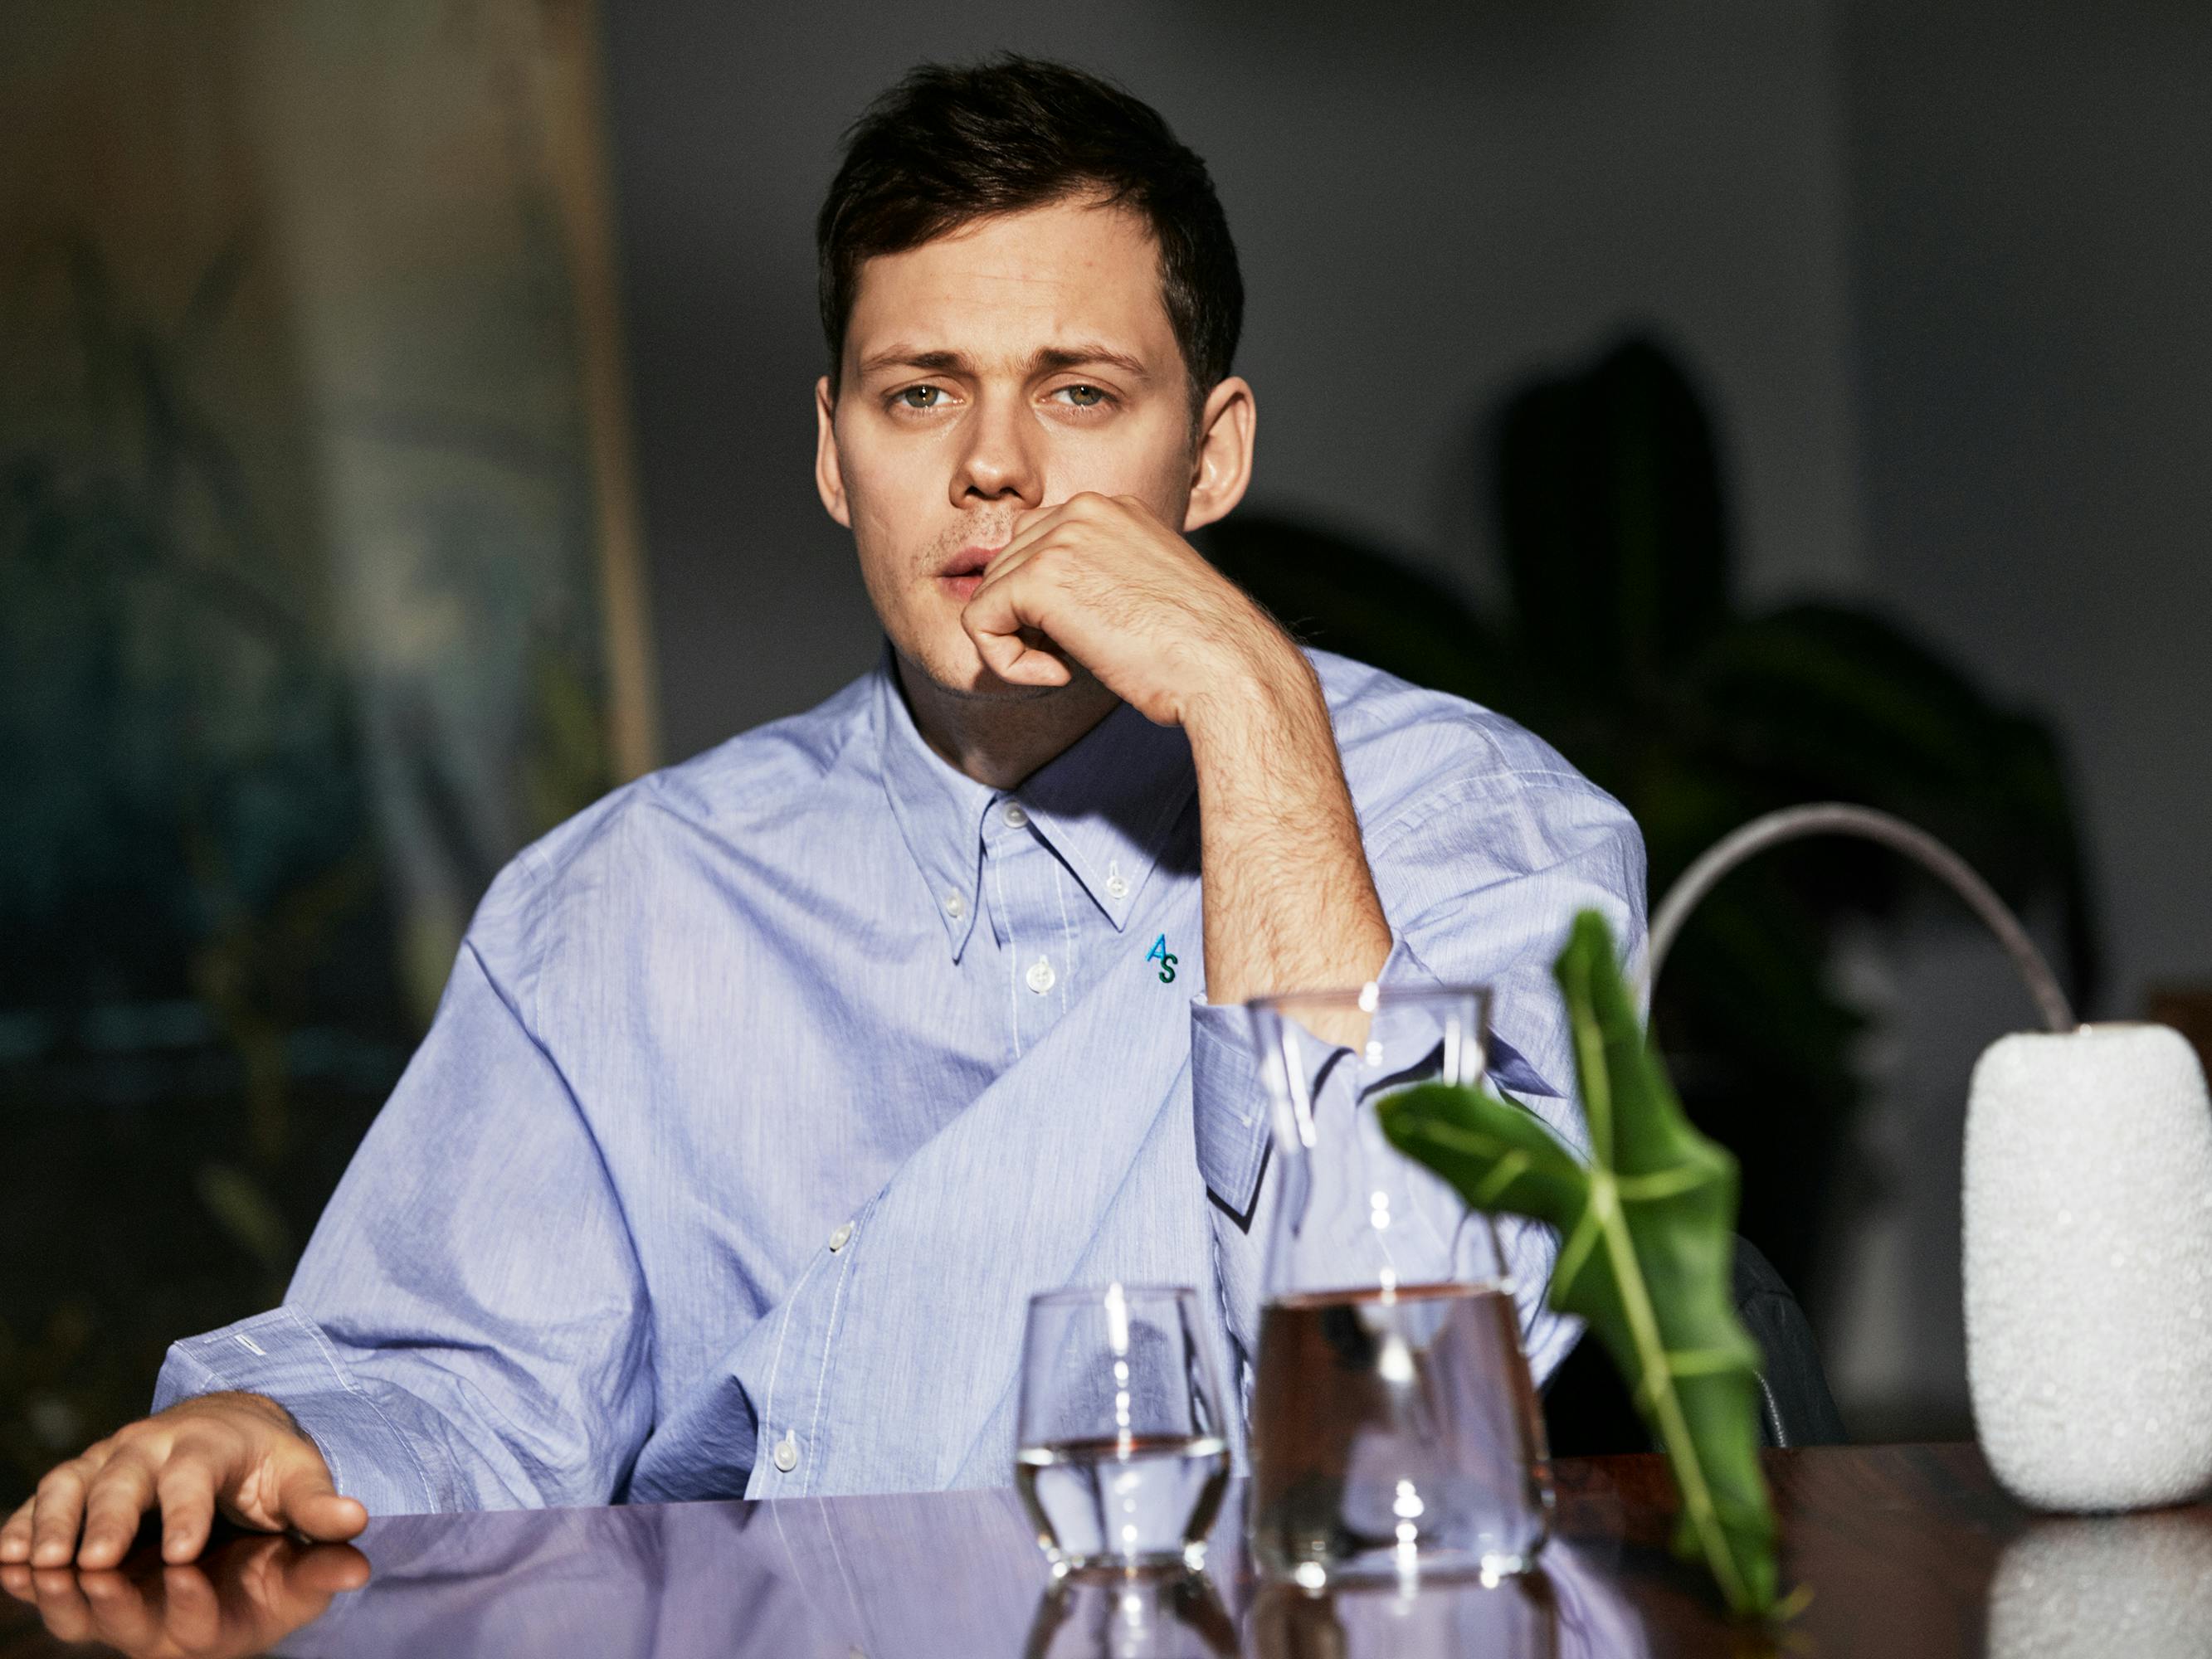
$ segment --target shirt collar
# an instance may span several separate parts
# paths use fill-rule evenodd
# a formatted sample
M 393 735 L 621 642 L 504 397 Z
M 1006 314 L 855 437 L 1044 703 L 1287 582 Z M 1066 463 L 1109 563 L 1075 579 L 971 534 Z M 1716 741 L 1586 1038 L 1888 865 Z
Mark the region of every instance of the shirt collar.
M 992 788 L 962 774 L 936 754 L 918 732 L 898 686 L 895 659 L 888 645 L 877 672 L 874 701 L 884 785 L 893 814 L 947 935 L 951 956 L 958 959 L 974 927 L 978 904 L 984 817 L 999 796 Z
M 888 647 L 878 671 L 875 700 L 885 785 L 891 809 L 946 933 L 951 956 L 959 958 L 975 924 L 986 823 L 991 815 L 1018 803 L 1033 831 L 1055 853 L 1117 932 L 1125 928 L 1177 817 L 1196 787 L 1188 738 L 1181 728 L 1158 726 L 1127 704 L 1119 704 L 1092 730 L 1010 792 L 997 791 L 962 774 L 932 750 L 916 728 L 897 684 L 895 659 Z

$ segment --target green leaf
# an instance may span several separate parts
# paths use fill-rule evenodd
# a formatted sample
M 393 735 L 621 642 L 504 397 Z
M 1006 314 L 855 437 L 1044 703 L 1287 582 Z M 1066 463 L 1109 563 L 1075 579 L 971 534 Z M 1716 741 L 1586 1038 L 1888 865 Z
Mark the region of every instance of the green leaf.
M 1776 1595 L 1775 1523 L 1759 1465 L 1755 1382 L 1759 1352 L 1733 1312 L 1730 1291 L 1737 1173 L 1733 1158 L 1691 1127 L 1651 1049 L 1618 969 L 1613 940 L 1601 915 L 1583 911 L 1554 968 L 1568 1011 L 1593 1156 L 1586 1165 L 1532 1115 L 1473 1088 L 1424 1084 L 1382 1102 L 1381 1121 L 1395 1146 L 1447 1178 L 1477 1209 L 1528 1216 L 1556 1227 L 1562 1241 L 1548 1296 L 1553 1308 L 1583 1317 L 1613 1360 L 1668 1461 L 1682 1504 L 1677 1548 L 1705 1562 L 1729 1607 L 1739 1613 L 1770 1613 Z

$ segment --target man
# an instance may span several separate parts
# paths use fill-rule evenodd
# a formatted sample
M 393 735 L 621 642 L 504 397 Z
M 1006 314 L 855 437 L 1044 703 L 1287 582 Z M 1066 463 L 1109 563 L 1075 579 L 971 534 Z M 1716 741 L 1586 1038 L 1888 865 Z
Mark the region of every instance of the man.
M 826 702 L 617 792 L 517 857 L 482 902 L 431 1030 L 332 1200 L 282 1308 L 173 1348 L 149 1417 L 52 1472 L 0 1534 L 0 1563 L 112 1565 L 155 1505 L 169 1561 L 197 1555 L 216 1508 L 250 1526 L 350 1537 L 373 1512 L 972 1486 L 1008 1480 L 1021 1318 L 1032 1291 L 1113 1279 L 1198 1285 L 1223 1374 L 1243 1379 L 1255 1349 L 1266 1164 L 1260 1085 L 1235 1003 L 1280 988 L 1474 980 L 1494 986 L 1498 1075 L 1579 1140 L 1549 962 L 1574 911 L 1595 905 L 1635 950 L 1642 932 L 1642 847 L 1626 815 L 1537 740 L 1491 714 L 1297 645 L 1182 538 L 1237 504 L 1253 465 L 1255 394 L 1231 369 L 1243 301 L 1234 249 L 1205 167 L 1145 105 L 1071 69 L 1015 58 L 911 75 L 856 126 L 818 223 L 828 373 L 816 387 L 821 499 L 854 539 L 889 648 L 881 666 Z M 1525 1328 L 1540 1372 L 1572 1338 L 1538 1307 L 1551 1241 L 1515 1229 Z

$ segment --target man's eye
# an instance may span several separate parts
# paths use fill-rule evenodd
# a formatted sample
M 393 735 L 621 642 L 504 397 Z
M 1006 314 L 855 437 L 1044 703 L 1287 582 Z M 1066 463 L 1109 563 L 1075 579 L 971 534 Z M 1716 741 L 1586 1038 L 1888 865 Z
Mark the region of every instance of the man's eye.
M 1103 388 L 1086 385 L 1074 385 L 1057 389 L 1053 395 L 1058 396 L 1065 392 L 1072 406 L 1085 408 L 1097 407 L 1110 400 L 1109 396 Z
M 919 386 L 903 389 L 896 395 L 896 400 L 908 409 L 925 410 L 938 408 L 945 395 L 944 389 L 933 386 Z

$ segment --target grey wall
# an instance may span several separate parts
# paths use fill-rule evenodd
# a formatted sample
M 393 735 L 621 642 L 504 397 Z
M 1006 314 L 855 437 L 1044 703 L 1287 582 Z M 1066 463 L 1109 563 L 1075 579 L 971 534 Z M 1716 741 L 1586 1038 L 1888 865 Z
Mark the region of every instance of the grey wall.
M 2204 639 L 2212 599 L 2203 481 L 2212 453 L 2212 10 L 2179 0 L 2106 7 L 1862 0 L 1848 8 L 1843 59 L 1867 587 L 2013 697 L 2056 713 L 2072 751 L 2111 952 L 2100 1013 L 2139 1017 L 2145 987 L 2161 979 L 2212 980 L 2212 768 L 2207 768 L 2212 665 Z M 1965 1404 L 1956 1255 L 1961 1115 L 1971 1064 L 1983 1044 L 2027 1012 L 1996 952 L 1954 933 L 1887 956 L 1875 992 L 1893 1011 L 1876 1058 L 1889 1083 L 1868 1131 L 1888 1199 L 1850 1247 L 1856 1291 L 1831 1338 L 1840 1389 L 1878 1404 L 1864 1426 L 1963 1427 Z
M 2098 8 L 1882 3 L 1856 7 L 1847 39 L 1854 261 L 1863 387 L 1867 574 L 1871 586 L 2017 696 L 2060 710 L 2071 740 L 2103 881 L 2112 955 L 2111 1008 L 2134 1012 L 2146 981 L 2212 969 L 2212 769 L 2206 767 L 2205 714 L 2212 701 L 2212 558 L 2207 558 L 2206 468 L 2212 457 L 2212 10 L 2191 3 Z
M 1252 299 L 1243 356 L 1263 416 L 1255 505 L 1310 512 L 1385 538 L 1480 587 L 1486 538 L 1468 426 L 1521 373 L 1648 321 L 1683 349 L 1717 407 L 1749 582 L 1759 593 L 1840 586 L 1885 604 L 2014 697 L 2054 713 L 2075 757 L 2112 955 L 2103 1011 L 2132 1013 L 2155 977 L 2212 977 L 2212 780 L 2201 737 L 2212 665 L 2199 638 L 2212 601 L 2197 481 L 2212 439 L 2212 323 L 2202 296 L 2212 249 L 2212 11 L 2181 0 L 2087 10 L 1971 0 L 1741 0 L 1699 6 L 1497 0 L 1454 8 L 1370 3 L 1355 29 L 1319 1 L 1233 9 L 1211 0 L 1055 10 L 969 0 L 920 11 L 871 0 L 827 15 L 681 0 L 612 0 L 605 11 L 642 475 L 669 751 L 678 756 L 824 695 L 867 664 L 876 637 L 846 541 L 813 497 L 809 387 L 822 364 L 811 302 L 811 222 L 842 125 L 910 62 L 1007 46 L 1067 57 L 1124 78 L 1210 158 L 1239 240 Z M 1957 1262 L 1958 1152 L 1967 1071 L 1984 1042 L 2027 1013 L 1992 951 L 1940 922 L 1900 950 L 1862 940 L 1840 966 L 1881 1019 L 1866 1060 L 1880 1094 L 1864 1135 L 1883 1194 L 1838 1246 L 1844 1288 L 1826 1345 L 1847 1412 L 1862 1431 L 1936 1435 L 1965 1428 Z
M 678 756 L 822 696 L 867 665 L 876 638 L 848 546 L 813 495 L 810 389 L 823 359 L 812 307 L 811 217 L 834 166 L 836 137 L 871 95 L 918 59 L 970 57 L 1002 46 L 1065 57 L 1120 77 L 1158 106 L 1212 165 L 1239 242 L 1251 299 L 1242 369 L 1258 388 L 1261 439 L 1253 502 L 1316 513 L 1468 573 L 1485 528 L 1467 428 L 1519 372 L 1593 348 L 1627 321 L 1650 321 L 1677 343 L 1720 405 L 1753 581 L 1764 591 L 1847 576 L 1856 557 L 1834 33 L 1826 5 L 1743 0 L 1681 11 L 1574 1 L 1438 7 L 1379 3 L 1352 30 L 1336 5 L 1143 3 L 1073 9 L 969 1 L 924 9 L 875 0 L 823 9 L 657 0 L 604 10 L 645 516 L 653 565 L 668 752 Z

